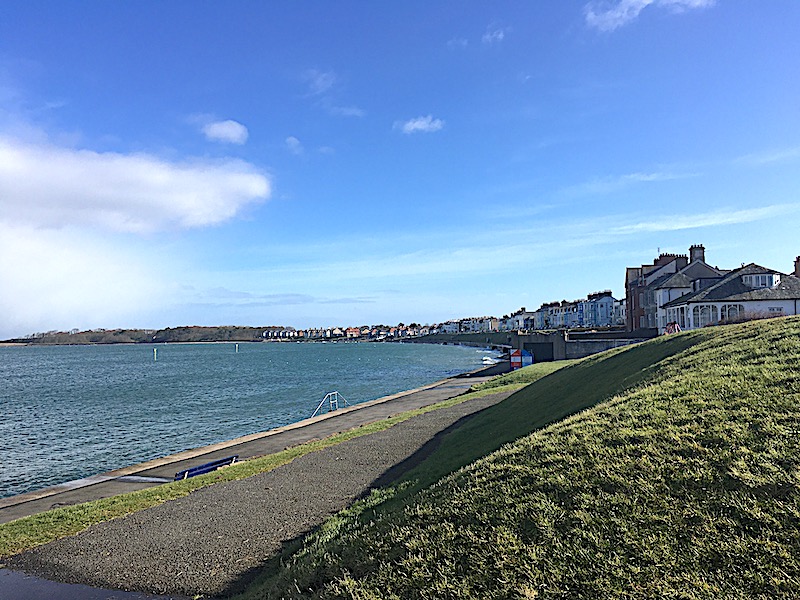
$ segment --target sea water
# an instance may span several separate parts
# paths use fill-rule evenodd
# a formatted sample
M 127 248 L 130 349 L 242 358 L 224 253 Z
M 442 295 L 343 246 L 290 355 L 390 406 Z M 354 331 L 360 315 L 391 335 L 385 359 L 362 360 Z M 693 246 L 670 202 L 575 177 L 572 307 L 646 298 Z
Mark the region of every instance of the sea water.
M 0 499 L 197 447 L 289 424 L 309 417 L 327 392 L 337 391 L 351 404 L 361 403 L 481 367 L 482 354 L 474 348 L 422 344 L 340 343 L 226 343 L 204 344 L 0 347 Z

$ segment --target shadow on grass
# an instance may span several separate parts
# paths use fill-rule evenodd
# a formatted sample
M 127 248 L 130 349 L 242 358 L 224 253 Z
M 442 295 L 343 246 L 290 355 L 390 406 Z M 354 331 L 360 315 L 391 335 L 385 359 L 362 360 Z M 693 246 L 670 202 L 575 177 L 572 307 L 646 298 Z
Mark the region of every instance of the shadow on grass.
M 367 520 L 404 502 L 417 491 L 428 486 L 454 471 L 498 449 L 503 445 L 611 398 L 657 377 L 660 363 L 682 352 L 702 340 L 704 336 L 684 334 L 655 340 L 645 344 L 618 349 L 589 358 L 545 376 L 494 405 L 462 418 L 440 432 L 408 458 L 391 467 L 372 482 L 371 489 L 394 487 L 383 502 L 367 503 L 353 511 L 349 518 Z M 252 587 L 278 576 L 292 556 L 303 548 L 306 542 L 304 534 L 284 544 L 281 552 L 259 568 L 247 573 L 225 592 L 226 596 L 252 591 Z M 362 500 L 368 500 L 366 493 Z
M 385 485 L 399 481 L 412 483 L 403 496 L 434 483 L 443 477 L 498 449 L 503 445 L 600 403 L 652 379 L 657 373 L 661 362 L 682 352 L 702 340 L 703 335 L 689 334 L 659 338 L 644 344 L 622 348 L 591 357 L 550 374 L 518 391 L 503 401 L 461 420 L 438 435 L 417 453 L 375 481 L 375 485 Z

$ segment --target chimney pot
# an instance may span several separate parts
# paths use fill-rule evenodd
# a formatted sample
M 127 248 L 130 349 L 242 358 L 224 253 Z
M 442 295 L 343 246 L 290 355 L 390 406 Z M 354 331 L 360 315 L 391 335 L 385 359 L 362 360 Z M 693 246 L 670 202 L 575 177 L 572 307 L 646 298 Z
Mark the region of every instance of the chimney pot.
M 796 277 L 800 277 L 800 256 L 799 256 L 795 258 L 794 268 L 794 274 Z
M 704 246 L 700 244 L 701 245 L 692 245 L 689 249 L 689 258 L 691 262 L 698 260 L 705 262 L 705 251 Z

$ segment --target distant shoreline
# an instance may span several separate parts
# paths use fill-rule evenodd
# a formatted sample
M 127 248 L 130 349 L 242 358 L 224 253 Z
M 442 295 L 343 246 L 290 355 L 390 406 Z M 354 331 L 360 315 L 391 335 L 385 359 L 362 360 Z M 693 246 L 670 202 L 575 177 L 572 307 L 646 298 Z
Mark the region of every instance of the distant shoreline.
M 67 346 L 126 346 L 130 345 L 141 346 L 158 346 L 187 344 L 191 345 L 214 344 L 233 344 L 308 343 L 377 343 L 377 340 L 356 339 L 318 340 L 288 339 L 284 340 L 213 340 L 191 341 L 154 341 L 101 342 L 76 342 L 72 343 L 64 342 L 11 341 L 0 341 L 0 347 L 44 347 Z

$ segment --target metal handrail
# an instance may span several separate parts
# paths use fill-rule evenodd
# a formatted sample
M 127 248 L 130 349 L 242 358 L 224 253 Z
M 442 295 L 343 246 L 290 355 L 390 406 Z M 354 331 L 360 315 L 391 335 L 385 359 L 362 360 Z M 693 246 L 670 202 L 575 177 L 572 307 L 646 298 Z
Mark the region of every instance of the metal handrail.
M 328 403 L 328 413 L 338 409 L 340 399 L 344 404 L 344 406 L 352 406 L 347 401 L 344 396 L 337 391 L 333 391 L 326 394 L 317 407 L 311 417 L 315 417 L 320 411 L 327 401 Z

